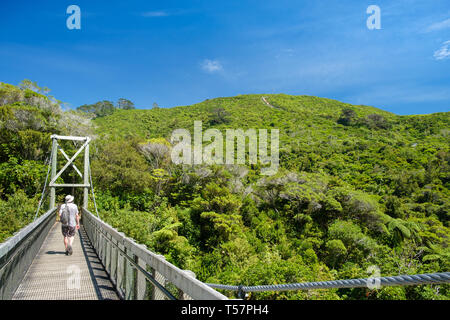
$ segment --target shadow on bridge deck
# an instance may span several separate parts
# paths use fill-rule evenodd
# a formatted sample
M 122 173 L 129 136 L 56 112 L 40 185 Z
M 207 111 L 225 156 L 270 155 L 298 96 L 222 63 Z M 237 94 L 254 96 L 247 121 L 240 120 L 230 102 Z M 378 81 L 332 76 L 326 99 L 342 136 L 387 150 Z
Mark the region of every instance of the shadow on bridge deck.
M 83 226 L 78 231 L 75 237 L 73 245 L 73 255 L 67 257 L 65 253 L 61 228 L 59 223 L 55 223 L 49 233 L 38 253 L 13 297 L 14 300 L 119 300 L 118 296 L 112 284 L 87 236 Z

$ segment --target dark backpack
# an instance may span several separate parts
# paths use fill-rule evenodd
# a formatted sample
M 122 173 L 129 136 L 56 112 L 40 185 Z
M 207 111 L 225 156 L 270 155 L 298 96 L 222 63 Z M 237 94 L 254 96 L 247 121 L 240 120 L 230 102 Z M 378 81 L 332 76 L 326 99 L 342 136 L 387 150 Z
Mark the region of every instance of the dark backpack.
M 60 222 L 61 222 L 63 226 L 67 226 L 69 225 L 69 221 L 70 215 L 69 209 L 67 204 L 65 204 L 65 206 L 63 210 L 62 211 L 60 218 Z

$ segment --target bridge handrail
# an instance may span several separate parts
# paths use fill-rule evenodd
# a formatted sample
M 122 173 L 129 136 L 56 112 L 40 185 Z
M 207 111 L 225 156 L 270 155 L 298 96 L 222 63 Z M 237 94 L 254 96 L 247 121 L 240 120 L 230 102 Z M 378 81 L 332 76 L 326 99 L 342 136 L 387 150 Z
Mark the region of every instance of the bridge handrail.
M 82 214 L 83 224 L 90 240 L 117 290 L 124 299 L 145 299 L 148 293 L 146 280 L 154 286 L 153 298 L 157 298 L 157 293 L 163 294 L 167 298 L 210 300 L 224 300 L 228 298 L 195 278 L 188 270 L 182 270 L 165 260 L 163 256 L 154 253 L 147 249 L 145 245 L 139 244 L 100 219 L 84 208 Z M 178 290 L 177 294 L 173 294 L 166 287 L 167 282 Z M 120 260 L 118 255 L 123 256 Z
M 53 224 L 52 223 L 56 209 L 55 208 L 48 211 L 33 222 L 24 227 L 4 242 L 0 244 L 0 300 L 4 300 L 11 299 L 40 248 Z

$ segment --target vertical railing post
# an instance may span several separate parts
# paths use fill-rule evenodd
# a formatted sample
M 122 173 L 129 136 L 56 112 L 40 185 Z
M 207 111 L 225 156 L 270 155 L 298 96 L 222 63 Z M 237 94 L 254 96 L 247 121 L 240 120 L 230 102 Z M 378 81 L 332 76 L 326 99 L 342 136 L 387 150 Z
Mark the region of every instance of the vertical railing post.
M 98 247 L 97 242 L 98 238 L 97 231 L 95 227 L 95 222 L 91 221 L 92 222 L 90 228 L 91 226 L 92 241 L 91 241 L 93 248 L 94 249 L 96 254 L 98 255 Z
M 94 247 L 97 254 L 98 256 L 99 254 L 99 249 L 98 251 L 99 245 L 99 239 L 98 230 L 96 230 L 95 225 L 93 225 L 94 241 Z
M 106 266 L 107 252 L 107 241 L 108 243 L 107 236 L 104 234 L 102 234 L 102 240 L 103 238 L 102 247 L 102 262 L 104 266 Z
M 51 175 L 50 180 L 51 182 L 56 175 L 57 163 L 57 149 L 58 143 L 56 138 L 52 136 L 52 141 L 51 162 Z M 56 198 L 56 192 L 55 187 L 50 187 L 50 209 L 51 209 L 55 208 Z
M 178 299 L 181 300 L 192 300 L 192 299 L 189 295 L 185 293 L 180 289 L 178 289 Z M 194 272 L 190 270 L 183 270 L 185 273 L 194 278 L 196 278 L 196 276 Z
M 100 260 L 104 265 L 104 236 L 99 230 L 99 244 L 98 251 Z

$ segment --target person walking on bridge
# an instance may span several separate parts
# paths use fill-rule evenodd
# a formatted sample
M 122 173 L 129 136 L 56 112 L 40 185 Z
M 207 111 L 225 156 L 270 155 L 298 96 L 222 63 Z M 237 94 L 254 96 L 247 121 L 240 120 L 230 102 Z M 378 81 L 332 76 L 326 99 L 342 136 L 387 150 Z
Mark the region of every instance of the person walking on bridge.
M 64 237 L 64 243 L 66 251 L 65 252 L 66 255 L 72 255 L 73 251 L 72 246 L 76 230 L 80 229 L 79 228 L 79 219 L 80 221 L 79 213 L 77 205 L 73 203 L 74 197 L 68 194 L 65 198 L 65 204 L 62 205 L 59 211 L 60 220 L 62 225 L 62 233 Z

